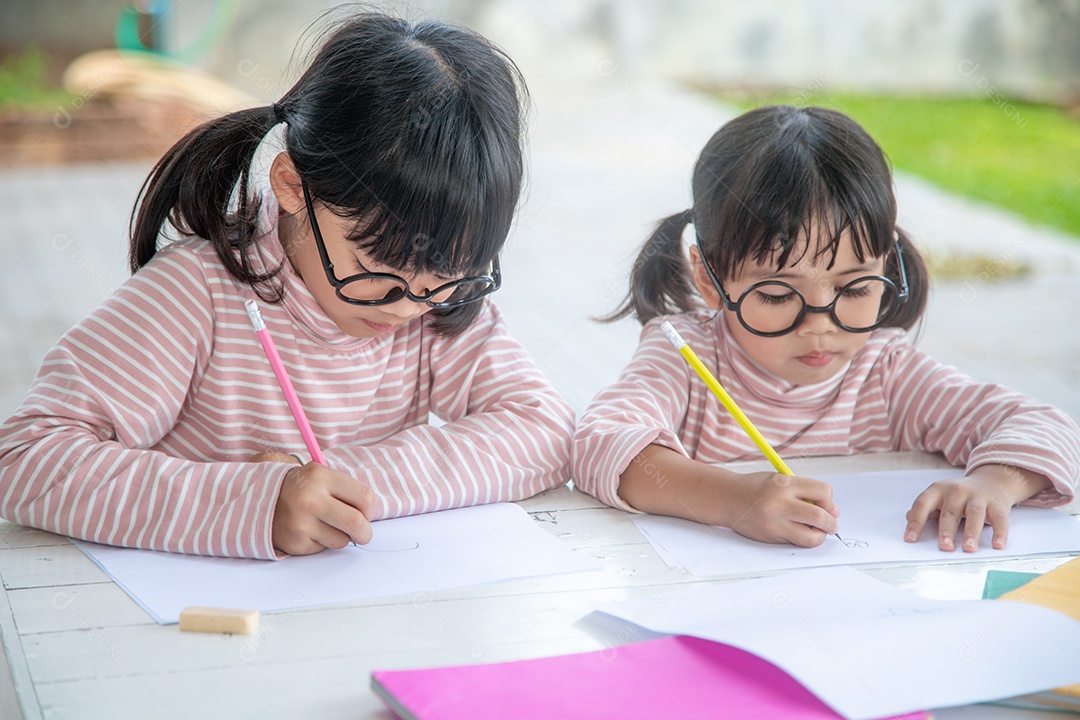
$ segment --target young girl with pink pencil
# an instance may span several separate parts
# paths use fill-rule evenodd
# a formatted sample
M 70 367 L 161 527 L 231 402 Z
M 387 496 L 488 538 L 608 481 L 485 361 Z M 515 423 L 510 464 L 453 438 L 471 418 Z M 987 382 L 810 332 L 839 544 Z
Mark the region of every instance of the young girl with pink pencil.
M 490 296 L 502 285 L 499 259 L 522 189 L 524 84 L 515 66 L 499 49 L 472 31 L 438 22 L 411 22 L 365 12 L 335 27 L 303 75 L 277 102 L 212 119 L 183 138 L 157 163 L 143 189 L 133 228 L 130 280 L 50 350 L 24 403 L 0 428 L 0 517 L 98 543 L 196 554 L 266 558 L 312 553 L 370 539 L 372 520 L 474 504 L 521 499 L 566 482 L 573 413 L 508 330 Z M 248 317 L 245 301 L 255 299 L 326 462 L 312 459 Z M 261 142 L 279 125 L 285 142 L 265 166 L 253 162 Z

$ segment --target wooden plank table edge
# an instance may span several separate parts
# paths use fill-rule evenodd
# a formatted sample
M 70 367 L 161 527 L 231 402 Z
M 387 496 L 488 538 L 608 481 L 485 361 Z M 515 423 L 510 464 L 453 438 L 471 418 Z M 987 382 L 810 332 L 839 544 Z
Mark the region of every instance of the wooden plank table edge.
M 0 572 L 0 716 L 6 720 L 41 720 L 40 703 L 37 698 L 36 689 L 31 677 L 21 638 L 18 632 L 12 608 L 8 598 L 7 589 L 3 582 L 2 572 Z

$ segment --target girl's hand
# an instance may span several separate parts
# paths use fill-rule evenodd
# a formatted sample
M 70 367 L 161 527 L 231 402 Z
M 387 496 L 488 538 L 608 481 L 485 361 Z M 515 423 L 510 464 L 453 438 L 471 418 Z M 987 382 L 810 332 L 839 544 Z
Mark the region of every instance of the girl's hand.
M 315 554 L 329 548 L 339 549 L 352 542 L 364 544 L 370 541 L 373 533 L 368 519 L 373 514 L 375 501 L 374 490 L 354 478 L 318 463 L 313 462 L 289 469 L 281 486 L 272 526 L 272 538 L 274 546 L 280 552 L 291 555 Z
M 740 534 L 754 540 L 770 543 L 788 543 L 803 547 L 816 547 L 823 543 L 828 535 L 837 532 L 839 510 L 832 500 L 832 488 L 825 482 L 814 479 L 769 472 L 744 474 L 729 473 L 730 477 L 725 484 L 726 502 L 731 503 L 732 519 L 727 525 Z
M 960 521 L 964 521 L 962 547 L 965 552 L 976 552 L 984 524 L 990 524 L 993 529 L 992 546 L 996 549 L 1004 549 L 1007 539 L 1009 514 L 1013 505 L 1030 498 L 1052 484 L 1046 476 L 1010 466 L 990 464 L 978 467 L 964 478 L 936 482 L 917 497 L 907 515 L 905 542 L 914 543 L 918 540 L 926 523 L 934 517 L 938 518 L 938 542 L 940 550 L 952 552 L 958 538 Z
M 832 501 L 832 488 L 827 484 L 818 480 L 769 472 L 742 474 L 709 464 L 696 461 L 664 446 L 651 444 L 641 451 L 620 476 L 619 495 L 628 505 L 640 511 L 683 518 L 705 524 L 729 527 L 747 538 L 770 543 L 788 543 L 805 547 L 822 545 L 828 533 L 836 533 L 839 510 Z

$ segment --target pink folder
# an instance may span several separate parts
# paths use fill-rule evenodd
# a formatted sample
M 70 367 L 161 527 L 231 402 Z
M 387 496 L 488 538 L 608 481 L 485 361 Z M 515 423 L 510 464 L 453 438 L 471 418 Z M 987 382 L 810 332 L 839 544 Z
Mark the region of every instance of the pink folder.
M 636 718 L 753 718 L 757 720 L 834 720 L 841 717 L 782 670 L 753 654 L 723 644 L 687 636 L 672 636 L 586 653 L 511 662 L 411 670 L 373 671 L 371 688 L 397 716 L 410 720 L 490 720 L 510 718 L 607 718 L 625 720 Z M 905 720 L 923 720 L 931 715 L 921 712 L 899 716 Z

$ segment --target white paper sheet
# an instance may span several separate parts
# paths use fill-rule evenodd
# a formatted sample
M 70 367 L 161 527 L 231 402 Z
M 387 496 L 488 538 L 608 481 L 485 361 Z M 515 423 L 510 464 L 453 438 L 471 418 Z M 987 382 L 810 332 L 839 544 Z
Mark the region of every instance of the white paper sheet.
M 836 504 L 840 507 L 839 539 L 830 535 L 822 546 L 810 549 L 752 541 L 728 529 L 663 516 L 631 515 L 634 522 L 664 560 L 674 567 L 683 567 L 694 575 L 739 575 L 756 572 L 839 565 L 964 561 L 1080 551 L 1080 520 L 1062 511 L 1042 508 L 1018 507 L 1012 509 L 1006 549 L 996 550 L 990 547 L 991 529 L 985 526 L 978 551 L 945 553 L 938 548 L 936 521 L 927 525 L 919 542 L 911 545 L 902 539 L 906 524 L 905 515 L 915 498 L 934 481 L 963 475 L 961 469 L 935 469 L 859 473 L 818 477 L 832 484 Z
M 373 540 L 367 545 L 326 551 L 317 555 L 287 558 L 277 562 L 203 557 L 120 548 L 75 541 L 80 548 L 161 624 L 178 622 L 181 609 L 190 606 L 228 607 L 271 611 L 496 582 L 509 579 L 600 569 L 600 565 L 544 531 L 517 505 L 503 503 L 463 508 L 373 523 Z
M 857 720 L 992 700 L 1080 682 L 1080 623 L 1062 614 L 1039 606 L 999 601 L 940 601 L 921 598 L 848 568 L 839 567 L 797 571 L 761 579 L 694 586 L 687 590 L 663 591 L 651 598 L 613 603 L 598 611 L 656 632 L 691 635 L 729 644 L 756 654 L 781 667 L 843 716 Z

